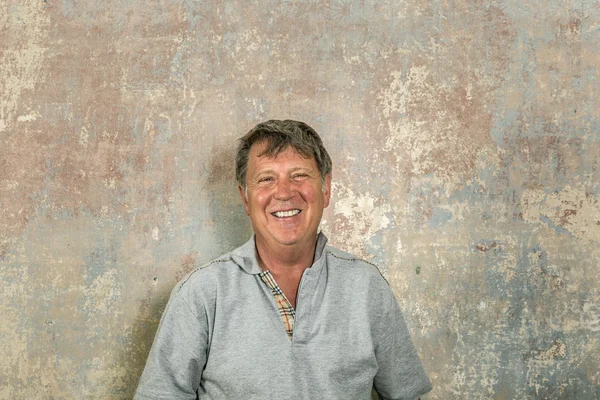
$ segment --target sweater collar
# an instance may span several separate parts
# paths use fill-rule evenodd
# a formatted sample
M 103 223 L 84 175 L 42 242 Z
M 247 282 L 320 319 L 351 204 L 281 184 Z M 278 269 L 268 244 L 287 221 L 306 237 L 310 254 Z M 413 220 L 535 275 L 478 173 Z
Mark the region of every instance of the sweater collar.
M 250 274 L 258 274 L 262 272 L 257 260 L 256 253 L 255 234 L 253 234 L 249 240 L 243 245 L 232 251 L 231 255 L 233 260 L 243 269 Z M 313 263 L 310 268 L 317 267 L 322 264 L 321 259 L 328 240 L 325 234 L 320 231 L 317 237 L 317 241 L 315 251 L 315 255 Z

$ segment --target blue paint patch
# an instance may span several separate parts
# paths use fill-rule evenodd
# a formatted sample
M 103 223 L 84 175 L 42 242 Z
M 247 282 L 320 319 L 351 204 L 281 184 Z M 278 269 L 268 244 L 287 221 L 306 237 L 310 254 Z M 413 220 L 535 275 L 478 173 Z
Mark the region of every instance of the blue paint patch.
M 370 261 L 374 264 L 378 266 L 383 273 L 387 273 L 388 267 L 384 261 L 386 259 L 385 254 L 385 249 L 383 245 L 383 231 L 378 231 L 375 236 L 372 237 L 366 245 L 367 253 L 374 255 L 373 259 Z
M 452 219 L 452 214 L 450 211 L 437 207 L 433 209 L 433 214 L 429 222 L 429 227 L 434 228 L 438 228 L 440 227 Z
M 201 24 L 206 22 L 206 18 L 202 11 L 199 2 L 195 0 L 186 0 L 182 3 L 185 10 L 185 19 L 192 31 L 196 30 L 201 28 Z M 203 3 L 202 6 L 206 6 Z
M 86 265 L 86 281 L 89 287 L 91 286 L 94 280 L 108 270 L 116 267 L 117 259 L 117 248 L 115 248 L 115 241 L 111 239 L 111 243 L 106 243 L 105 238 L 99 238 L 97 241 L 97 246 L 89 255 L 85 257 Z
M 518 121 L 520 113 L 516 110 L 505 110 L 499 117 L 495 119 L 492 126 L 490 130 L 490 134 L 492 138 L 496 143 L 499 147 L 503 148 L 507 147 L 506 139 L 510 134 L 511 127 L 518 125 Z
M 172 124 L 170 119 L 160 116 L 154 121 L 154 126 L 156 134 L 155 139 L 155 146 L 158 148 L 169 143 L 172 138 L 173 134 Z
M 63 7 L 62 13 L 64 17 L 68 17 L 69 18 L 73 17 L 76 13 L 75 12 L 75 7 L 74 0 L 65 0 L 61 2 Z
M 554 229 L 557 233 L 562 234 L 566 234 L 572 236 L 570 232 L 564 228 L 560 226 L 553 223 L 548 217 L 544 216 L 540 216 L 540 220 L 548 225 L 548 227 Z

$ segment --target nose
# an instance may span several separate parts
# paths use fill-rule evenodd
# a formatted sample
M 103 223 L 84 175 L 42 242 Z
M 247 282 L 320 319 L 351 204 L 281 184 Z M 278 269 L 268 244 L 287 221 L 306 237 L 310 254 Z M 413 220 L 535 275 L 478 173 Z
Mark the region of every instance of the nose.
M 287 178 L 282 178 L 277 181 L 275 188 L 274 197 L 275 199 L 283 201 L 291 199 L 293 196 L 293 191 L 292 182 Z

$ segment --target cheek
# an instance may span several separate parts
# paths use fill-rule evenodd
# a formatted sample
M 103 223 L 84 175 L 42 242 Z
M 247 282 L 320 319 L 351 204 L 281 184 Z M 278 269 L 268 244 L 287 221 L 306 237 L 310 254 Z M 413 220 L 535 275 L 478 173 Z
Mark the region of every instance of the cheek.
M 258 190 L 254 192 L 250 198 L 250 203 L 255 207 L 259 208 L 263 207 L 267 204 L 268 200 L 268 195 L 264 194 L 264 190 Z
M 307 200 L 309 198 L 311 202 L 320 201 L 323 197 L 323 192 L 320 186 L 315 185 L 311 185 L 310 187 L 305 190 Z

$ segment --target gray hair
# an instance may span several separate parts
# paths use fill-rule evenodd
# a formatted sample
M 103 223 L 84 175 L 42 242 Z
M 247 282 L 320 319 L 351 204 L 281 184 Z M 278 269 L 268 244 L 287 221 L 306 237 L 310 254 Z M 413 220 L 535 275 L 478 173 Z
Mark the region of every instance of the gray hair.
M 238 145 L 236 157 L 236 181 L 246 191 L 246 175 L 251 147 L 258 143 L 266 143 L 266 148 L 260 153 L 259 157 L 268 156 L 273 158 L 290 147 L 304 157 L 314 159 L 318 167 L 321 179 L 324 186 L 326 176 L 332 172 L 332 161 L 319 136 L 315 130 L 303 122 L 291 120 L 271 120 L 260 123 L 238 140 Z

